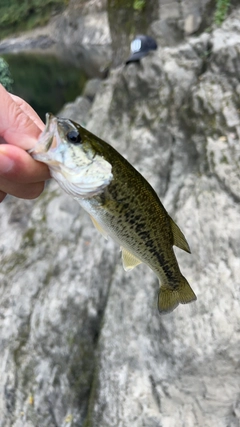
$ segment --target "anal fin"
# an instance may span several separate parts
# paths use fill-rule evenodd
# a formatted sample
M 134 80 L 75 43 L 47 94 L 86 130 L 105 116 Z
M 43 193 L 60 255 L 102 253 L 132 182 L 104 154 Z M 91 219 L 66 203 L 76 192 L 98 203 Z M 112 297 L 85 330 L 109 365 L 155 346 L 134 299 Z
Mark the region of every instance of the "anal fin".
M 124 248 L 122 247 L 121 246 L 122 253 L 122 257 L 123 267 L 125 271 L 128 271 L 132 269 L 138 265 L 142 263 L 142 261 L 141 261 L 130 252 Z
M 95 218 L 90 215 L 90 217 L 95 227 L 102 235 L 105 239 L 108 239 L 108 235 L 106 231 L 95 219 Z

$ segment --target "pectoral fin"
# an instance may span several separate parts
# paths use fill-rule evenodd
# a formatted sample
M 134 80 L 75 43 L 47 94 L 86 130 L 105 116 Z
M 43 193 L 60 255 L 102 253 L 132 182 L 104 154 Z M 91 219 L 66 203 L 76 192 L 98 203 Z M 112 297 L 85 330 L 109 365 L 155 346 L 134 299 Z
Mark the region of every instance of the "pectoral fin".
M 105 239 L 108 239 L 108 235 L 107 233 L 101 225 L 90 215 L 90 217 L 96 229 L 102 234 Z
M 170 218 L 171 227 L 173 234 L 174 241 L 174 245 L 185 251 L 189 253 L 191 253 L 190 248 L 186 239 L 182 232 L 175 222 Z
M 128 271 L 132 269 L 136 266 L 140 264 L 141 264 L 142 261 L 141 261 L 130 252 L 124 248 L 121 247 L 122 253 L 122 257 L 123 267 L 125 271 Z

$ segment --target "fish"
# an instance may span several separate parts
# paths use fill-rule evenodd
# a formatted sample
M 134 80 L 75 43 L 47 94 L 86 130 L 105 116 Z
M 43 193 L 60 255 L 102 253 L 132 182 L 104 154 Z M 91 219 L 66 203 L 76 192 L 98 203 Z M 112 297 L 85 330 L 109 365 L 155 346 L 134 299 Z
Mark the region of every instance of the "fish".
M 111 237 L 121 247 L 123 267 L 127 272 L 143 262 L 152 269 L 159 279 L 158 308 L 161 315 L 171 312 L 180 304 L 186 304 L 196 300 L 196 295 L 181 272 L 173 249 L 174 245 L 189 253 L 190 249 L 184 234 L 170 216 L 161 202 L 155 191 L 147 181 L 124 157 L 109 144 L 75 122 L 69 119 L 55 117 L 52 113 L 46 113 L 46 126 L 37 143 L 29 152 L 34 159 L 48 165 L 51 175 L 66 192 L 75 198 L 90 216 L 95 227 L 105 238 Z

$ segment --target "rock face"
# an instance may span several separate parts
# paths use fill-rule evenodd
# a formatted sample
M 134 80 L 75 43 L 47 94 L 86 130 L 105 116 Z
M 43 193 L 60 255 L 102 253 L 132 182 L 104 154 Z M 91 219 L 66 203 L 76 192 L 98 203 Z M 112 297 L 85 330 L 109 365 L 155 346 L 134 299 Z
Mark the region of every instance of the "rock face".
M 50 183 L 41 197 L 34 202 L 9 198 L 1 204 L 0 250 L 1 258 L 0 278 L 1 282 L 0 305 L 0 427 L 67 427 L 145 427 L 240 426 L 240 367 L 239 363 L 240 341 L 240 278 L 240 151 L 239 147 L 240 131 L 239 104 L 240 82 L 239 40 L 240 36 L 240 9 L 236 9 L 220 29 L 189 40 L 176 47 L 163 47 L 135 64 L 113 70 L 95 98 L 87 127 L 112 144 L 145 176 L 156 190 L 167 209 L 185 233 L 192 251 L 191 255 L 176 250 L 181 269 L 198 296 L 197 302 L 188 306 L 180 306 L 171 314 L 160 317 L 157 311 L 158 282 L 154 274 L 143 264 L 127 274 L 123 271 L 118 247 L 111 241 L 105 241 L 93 227 L 89 219 L 74 200 L 62 193 L 55 183 Z
M 155 37 L 159 46 L 176 46 L 190 35 L 203 30 L 211 26 L 213 21 L 213 16 L 216 9 L 216 3 L 211 0 L 149 0 L 145 1 L 125 0 L 108 0 L 108 19 L 110 28 L 112 43 L 112 65 L 115 66 L 121 65 L 128 58 L 130 49 L 130 43 L 137 34 L 148 34 Z

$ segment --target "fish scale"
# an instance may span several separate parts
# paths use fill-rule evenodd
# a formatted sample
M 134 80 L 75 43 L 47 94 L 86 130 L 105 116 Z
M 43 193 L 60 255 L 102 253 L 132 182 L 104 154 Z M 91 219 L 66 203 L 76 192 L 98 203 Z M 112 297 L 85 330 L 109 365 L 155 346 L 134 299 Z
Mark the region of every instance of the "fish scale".
M 188 244 L 182 232 L 169 215 L 154 190 L 141 174 L 118 152 L 110 145 L 71 120 L 57 118 L 47 113 L 46 127 L 37 144 L 30 152 L 34 159 L 47 163 L 51 174 L 65 191 L 72 195 L 90 215 L 96 228 L 106 237 L 111 236 L 121 247 L 124 270 L 130 270 L 142 262 L 148 265 L 159 278 L 160 288 L 158 298 L 158 308 L 161 315 L 170 312 L 180 303 L 184 304 L 196 300 L 196 296 L 185 278 L 181 273 L 173 248 L 173 244 L 190 253 Z

